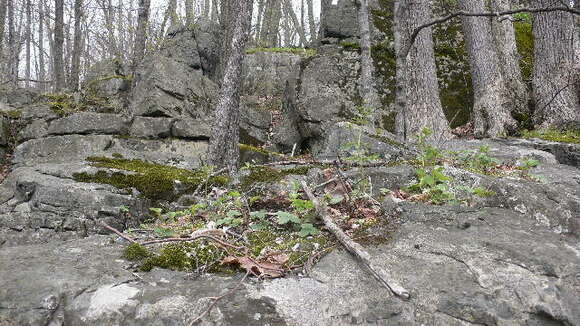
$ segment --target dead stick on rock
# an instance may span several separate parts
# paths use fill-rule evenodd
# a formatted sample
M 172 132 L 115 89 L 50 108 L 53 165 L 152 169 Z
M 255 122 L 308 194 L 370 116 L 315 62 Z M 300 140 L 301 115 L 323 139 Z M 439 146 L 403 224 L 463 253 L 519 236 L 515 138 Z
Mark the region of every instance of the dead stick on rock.
M 223 295 L 216 297 L 212 297 L 208 298 L 214 300 L 210 306 L 201 314 L 193 320 L 191 321 L 189 325 L 191 326 L 198 322 L 199 321 L 212 310 L 214 306 L 218 303 L 219 300 L 223 299 L 223 298 L 232 294 L 239 289 L 246 279 L 249 276 L 250 272 L 247 272 L 241 280 L 234 288 Z
M 323 221 L 326 227 L 341 243 L 349 252 L 355 256 L 367 267 L 370 272 L 379 282 L 385 286 L 396 295 L 404 299 L 409 299 L 410 295 L 408 291 L 397 283 L 387 272 L 375 263 L 370 255 L 362 246 L 355 242 L 347 235 L 334 222 L 327 212 L 326 205 L 320 203 L 304 180 L 301 183 L 303 188 L 310 200 L 313 204 L 317 213 Z
M 112 232 L 116 234 L 122 238 L 132 243 L 137 243 L 137 241 L 122 233 L 116 229 L 112 227 L 103 221 L 101 221 L 102 226 Z

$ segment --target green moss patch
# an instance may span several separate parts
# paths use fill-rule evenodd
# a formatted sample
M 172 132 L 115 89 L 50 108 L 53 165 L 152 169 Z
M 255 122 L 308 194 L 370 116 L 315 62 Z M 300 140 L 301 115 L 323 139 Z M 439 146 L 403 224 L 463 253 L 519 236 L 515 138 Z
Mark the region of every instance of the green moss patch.
M 197 170 L 193 171 L 136 160 L 131 160 L 119 158 L 95 157 L 90 157 L 86 160 L 90 162 L 92 166 L 133 172 L 135 173 L 99 171 L 96 174 L 80 173 L 73 174 L 74 180 L 83 182 L 109 184 L 121 189 L 127 189 L 134 188 L 140 191 L 144 197 L 154 200 L 171 200 L 175 198 L 174 187 L 174 183 L 176 180 L 181 182 L 184 189 L 182 193 L 192 192 L 198 187 L 200 183 L 205 182 L 208 177 L 208 172 L 203 170 Z M 215 176 L 208 179 L 208 185 L 222 186 L 228 182 L 227 178 L 223 176 Z
M 147 248 L 137 243 L 132 243 L 126 247 L 123 253 L 123 258 L 124 258 L 131 261 L 139 261 L 144 259 L 150 256 L 151 254 Z
M 272 167 L 264 166 L 257 166 L 255 167 L 250 167 L 249 169 L 250 173 L 242 178 L 241 181 L 240 188 L 243 190 L 249 190 L 254 184 L 259 183 L 266 183 L 277 182 L 281 180 L 285 177 L 291 175 L 306 175 L 311 167 L 307 166 L 303 166 L 294 168 L 282 169 L 277 169 Z
M 549 129 L 550 130 L 536 131 L 530 131 L 524 130 L 522 133 L 522 137 L 528 139 L 533 138 L 537 138 L 546 140 L 565 143 L 580 144 L 580 131 L 578 130 L 561 131 L 557 130 Z

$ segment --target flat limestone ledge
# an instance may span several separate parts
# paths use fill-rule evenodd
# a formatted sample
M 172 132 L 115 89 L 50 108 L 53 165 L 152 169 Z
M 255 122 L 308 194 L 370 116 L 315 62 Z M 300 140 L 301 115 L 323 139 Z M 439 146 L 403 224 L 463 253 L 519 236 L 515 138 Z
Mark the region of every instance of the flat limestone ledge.
M 531 219 L 509 210 L 429 206 L 405 203 L 400 206 L 402 224 L 389 243 L 368 249 L 401 284 L 411 292 L 411 300 L 404 301 L 390 295 L 344 251 L 336 250 L 322 259 L 314 268 L 309 277 L 291 277 L 260 282 L 251 279 L 238 291 L 218 304 L 204 320 L 203 325 L 460 325 L 467 323 L 487 325 L 540 325 L 555 324 L 576 325 L 580 319 L 580 245 L 573 239 L 554 233 Z M 156 269 L 149 273 L 134 274 L 128 268 L 131 264 L 119 258 L 123 245 L 108 236 L 93 236 L 80 240 L 50 243 L 40 246 L 22 246 L 3 248 L 0 252 L 0 308 L 0 320 L 11 325 L 44 325 L 49 321 L 75 325 L 186 325 L 209 305 L 207 297 L 222 295 L 235 286 L 241 277 L 195 276 L 184 273 Z

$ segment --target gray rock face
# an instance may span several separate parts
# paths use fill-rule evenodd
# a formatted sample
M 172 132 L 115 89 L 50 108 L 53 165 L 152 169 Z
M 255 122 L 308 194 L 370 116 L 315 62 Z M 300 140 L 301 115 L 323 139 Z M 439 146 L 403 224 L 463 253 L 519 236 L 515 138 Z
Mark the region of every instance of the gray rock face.
M 82 88 L 92 93 L 92 95 L 105 98 L 117 97 L 127 91 L 130 85 L 130 80 L 126 77 L 128 74 L 128 70 L 118 59 L 106 59 L 93 64 L 87 73 L 82 83 Z
M 129 133 L 131 136 L 145 138 L 165 138 L 171 136 L 171 130 L 174 119 L 170 118 L 158 118 L 140 117 L 136 117 L 133 121 Z
M 188 119 L 181 119 L 175 121 L 171 127 L 171 136 L 179 138 L 197 140 L 209 140 L 211 133 L 211 126 L 206 123 L 202 122 L 198 120 Z
M 250 281 L 215 307 L 202 323 L 217 325 L 439 325 L 577 325 L 580 318 L 580 281 L 577 276 L 580 272 L 580 247 L 577 241 L 556 234 L 511 210 L 438 207 L 410 204 L 387 204 L 399 226 L 391 241 L 369 250 L 381 263 L 411 294 L 411 299 L 406 302 L 394 297 L 371 277 L 346 252 L 338 250 L 330 254 L 314 267 L 309 277 L 292 277 L 256 283 Z M 4 283 L 0 290 L 0 319 L 12 325 L 44 325 L 48 319 L 63 324 L 86 325 L 116 324 L 131 325 L 186 325 L 211 303 L 204 297 L 222 295 L 239 280 L 240 276 L 223 278 L 207 275 L 192 280 L 185 273 L 157 270 L 137 276 L 130 271 L 130 264 L 118 259 L 122 246 L 112 243 L 110 238 L 93 236 L 80 241 L 2 248 L 0 259 L 4 268 L 0 270 L 0 276 Z
M 82 112 L 80 113 L 76 113 L 66 117 L 52 121 L 49 126 L 47 132 L 50 135 L 84 134 L 123 134 L 127 132 L 127 121 L 121 116 L 117 114 L 96 113 L 88 112 Z

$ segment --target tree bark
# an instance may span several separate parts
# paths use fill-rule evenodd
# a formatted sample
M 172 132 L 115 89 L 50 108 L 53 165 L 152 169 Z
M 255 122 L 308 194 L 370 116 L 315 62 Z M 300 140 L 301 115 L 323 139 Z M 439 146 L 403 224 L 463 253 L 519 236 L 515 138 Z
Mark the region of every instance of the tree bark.
M 185 7 L 186 21 L 186 25 L 188 28 L 191 27 L 194 21 L 194 7 L 193 0 L 185 0 Z
M 579 34 L 578 27 L 575 27 L 575 17 L 571 14 L 563 12 L 550 12 L 548 13 L 537 13 L 533 20 L 533 31 L 535 42 L 534 53 L 535 61 L 533 73 L 533 88 L 535 103 L 534 121 L 540 128 L 561 127 L 569 123 L 580 121 L 580 106 L 579 102 L 580 74 L 578 64 L 580 60 L 577 49 Z M 543 7 L 558 6 L 560 1 L 554 0 L 534 0 L 534 5 Z
M 464 36 L 471 69 L 474 92 L 474 104 L 472 115 L 474 126 L 474 132 L 477 137 L 495 137 L 513 132 L 516 128 L 516 122 L 511 116 L 511 106 L 510 95 L 506 86 L 506 82 L 501 72 L 499 55 L 493 36 L 491 18 L 483 17 L 469 17 L 463 16 L 462 21 Z M 460 5 L 463 10 L 470 12 L 486 12 L 485 0 L 460 0 Z
M 77 91 L 79 86 L 80 64 L 81 55 L 82 49 L 82 38 L 81 21 L 83 13 L 82 12 L 82 0 L 75 0 L 74 7 L 74 36 L 71 67 L 71 71 L 69 83 L 69 89 L 73 91 Z
M 357 0 L 356 4 L 358 8 L 358 19 L 361 53 L 361 69 L 359 81 L 359 94 L 362 100 L 364 106 L 371 108 L 372 116 L 370 125 L 374 130 L 375 118 L 374 120 L 375 113 L 379 107 L 380 104 L 379 97 L 375 89 L 373 79 L 374 66 L 371 54 L 370 27 L 369 21 L 368 0 Z
M 58 91 L 64 90 L 65 85 L 63 54 L 64 36 L 63 27 L 64 23 L 63 19 L 64 7 L 64 0 L 55 0 L 55 14 L 54 37 L 54 52 L 53 65 L 55 81 L 55 89 Z
M 212 135 L 209 148 L 209 163 L 219 168 L 226 168 L 231 175 L 237 171 L 239 156 L 239 110 L 240 88 L 242 77 L 242 63 L 245 53 L 245 47 L 251 24 L 253 0 L 227 0 L 235 10 L 229 10 L 229 24 L 233 24 L 231 42 L 231 49 L 224 75 L 214 115 L 214 122 L 212 128 Z
M 7 0 L 8 30 L 8 48 L 9 52 L 8 65 L 8 76 L 10 81 L 13 86 L 17 86 L 18 78 L 19 56 L 17 45 L 17 37 L 15 28 L 14 7 L 14 0 Z
M 511 104 L 511 112 L 521 115 L 530 115 L 528 106 L 529 98 L 528 91 L 523 80 L 519 64 L 519 55 L 516 44 L 515 33 L 513 23 L 509 17 L 500 17 L 492 19 L 492 25 L 495 41 L 498 51 L 501 73 L 504 78 Z M 492 8 L 495 12 L 510 10 L 512 0 L 491 0 Z
M 431 138 L 435 140 L 451 138 L 450 130 L 440 102 L 431 27 L 422 30 L 411 47 L 409 45 L 411 34 L 415 28 L 431 19 L 432 11 L 429 0 L 414 1 L 410 0 L 400 0 L 395 2 L 395 23 L 394 27 L 396 62 L 396 85 L 395 105 L 397 113 L 396 120 L 396 131 L 399 137 L 405 140 L 410 140 L 424 128 L 428 128 L 433 132 Z
M 7 0 L 0 0 L 0 56 L 2 55 L 3 51 L 3 46 L 4 34 L 6 18 Z
M 310 40 L 311 42 L 315 40 L 317 36 L 315 23 L 314 14 L 313 4 L 313 0 L 305 0 L 307 1 L 308 13 L 308 17 L 310 36 Z
M 284 2 L 285 10 L 287 15 L 289 15 L 292 20 L 294 26 L 299 35 L 302 46 L 306 46 L 307 42 L 306 40 L 304 28 L 299 22 L 292 6 L 291 0 L 283 0 Z
M 259 43 L 259 40 L 263 23 L 264 9 L 264 1 L 266 0 L 258 0 L 258 12 L 256 23 L 255 34 L 255 38 L 254 36 L 255 43 Z
M 39 66 L 38 80 L 41 82 L 37 84 L 40 91 L 46 91 L 46 86 L 44 82 L 46 78 L 45 77 L 45 72 L 44 49 L 44 11 L 43 0 L 39 0 L 38 5 L 38 12 L 39 16 L 38 25 L 38 62 Z
M 27 19 L 26 30 L 26 58 L 25 77 L 26 81 L 25 82 L 25 87 L 28 88 L 30 87 L 31 69 L 31 35 L 32 37 L 31 28 L 32 23 L 31 6 L 31 0 L 26 0 L 26 15 Z
M 136 72 L 137 67 L 143 58 L 145 53 L 145 48 L 147 40 L 147 31 L 149 19 L 150 4 L 150 0 L 139 0 L 138 19 L 133 54 L 132 63 L 133 85 L 135 85 L 137 79 Z
M 279 41 L 278 36 L 280 24 L 282 13 L 281 0 L 267 0 L 263 19 L 262 24 L 260 39 L 260 46 L 267 47 L 273 47 L 277 46 Z

